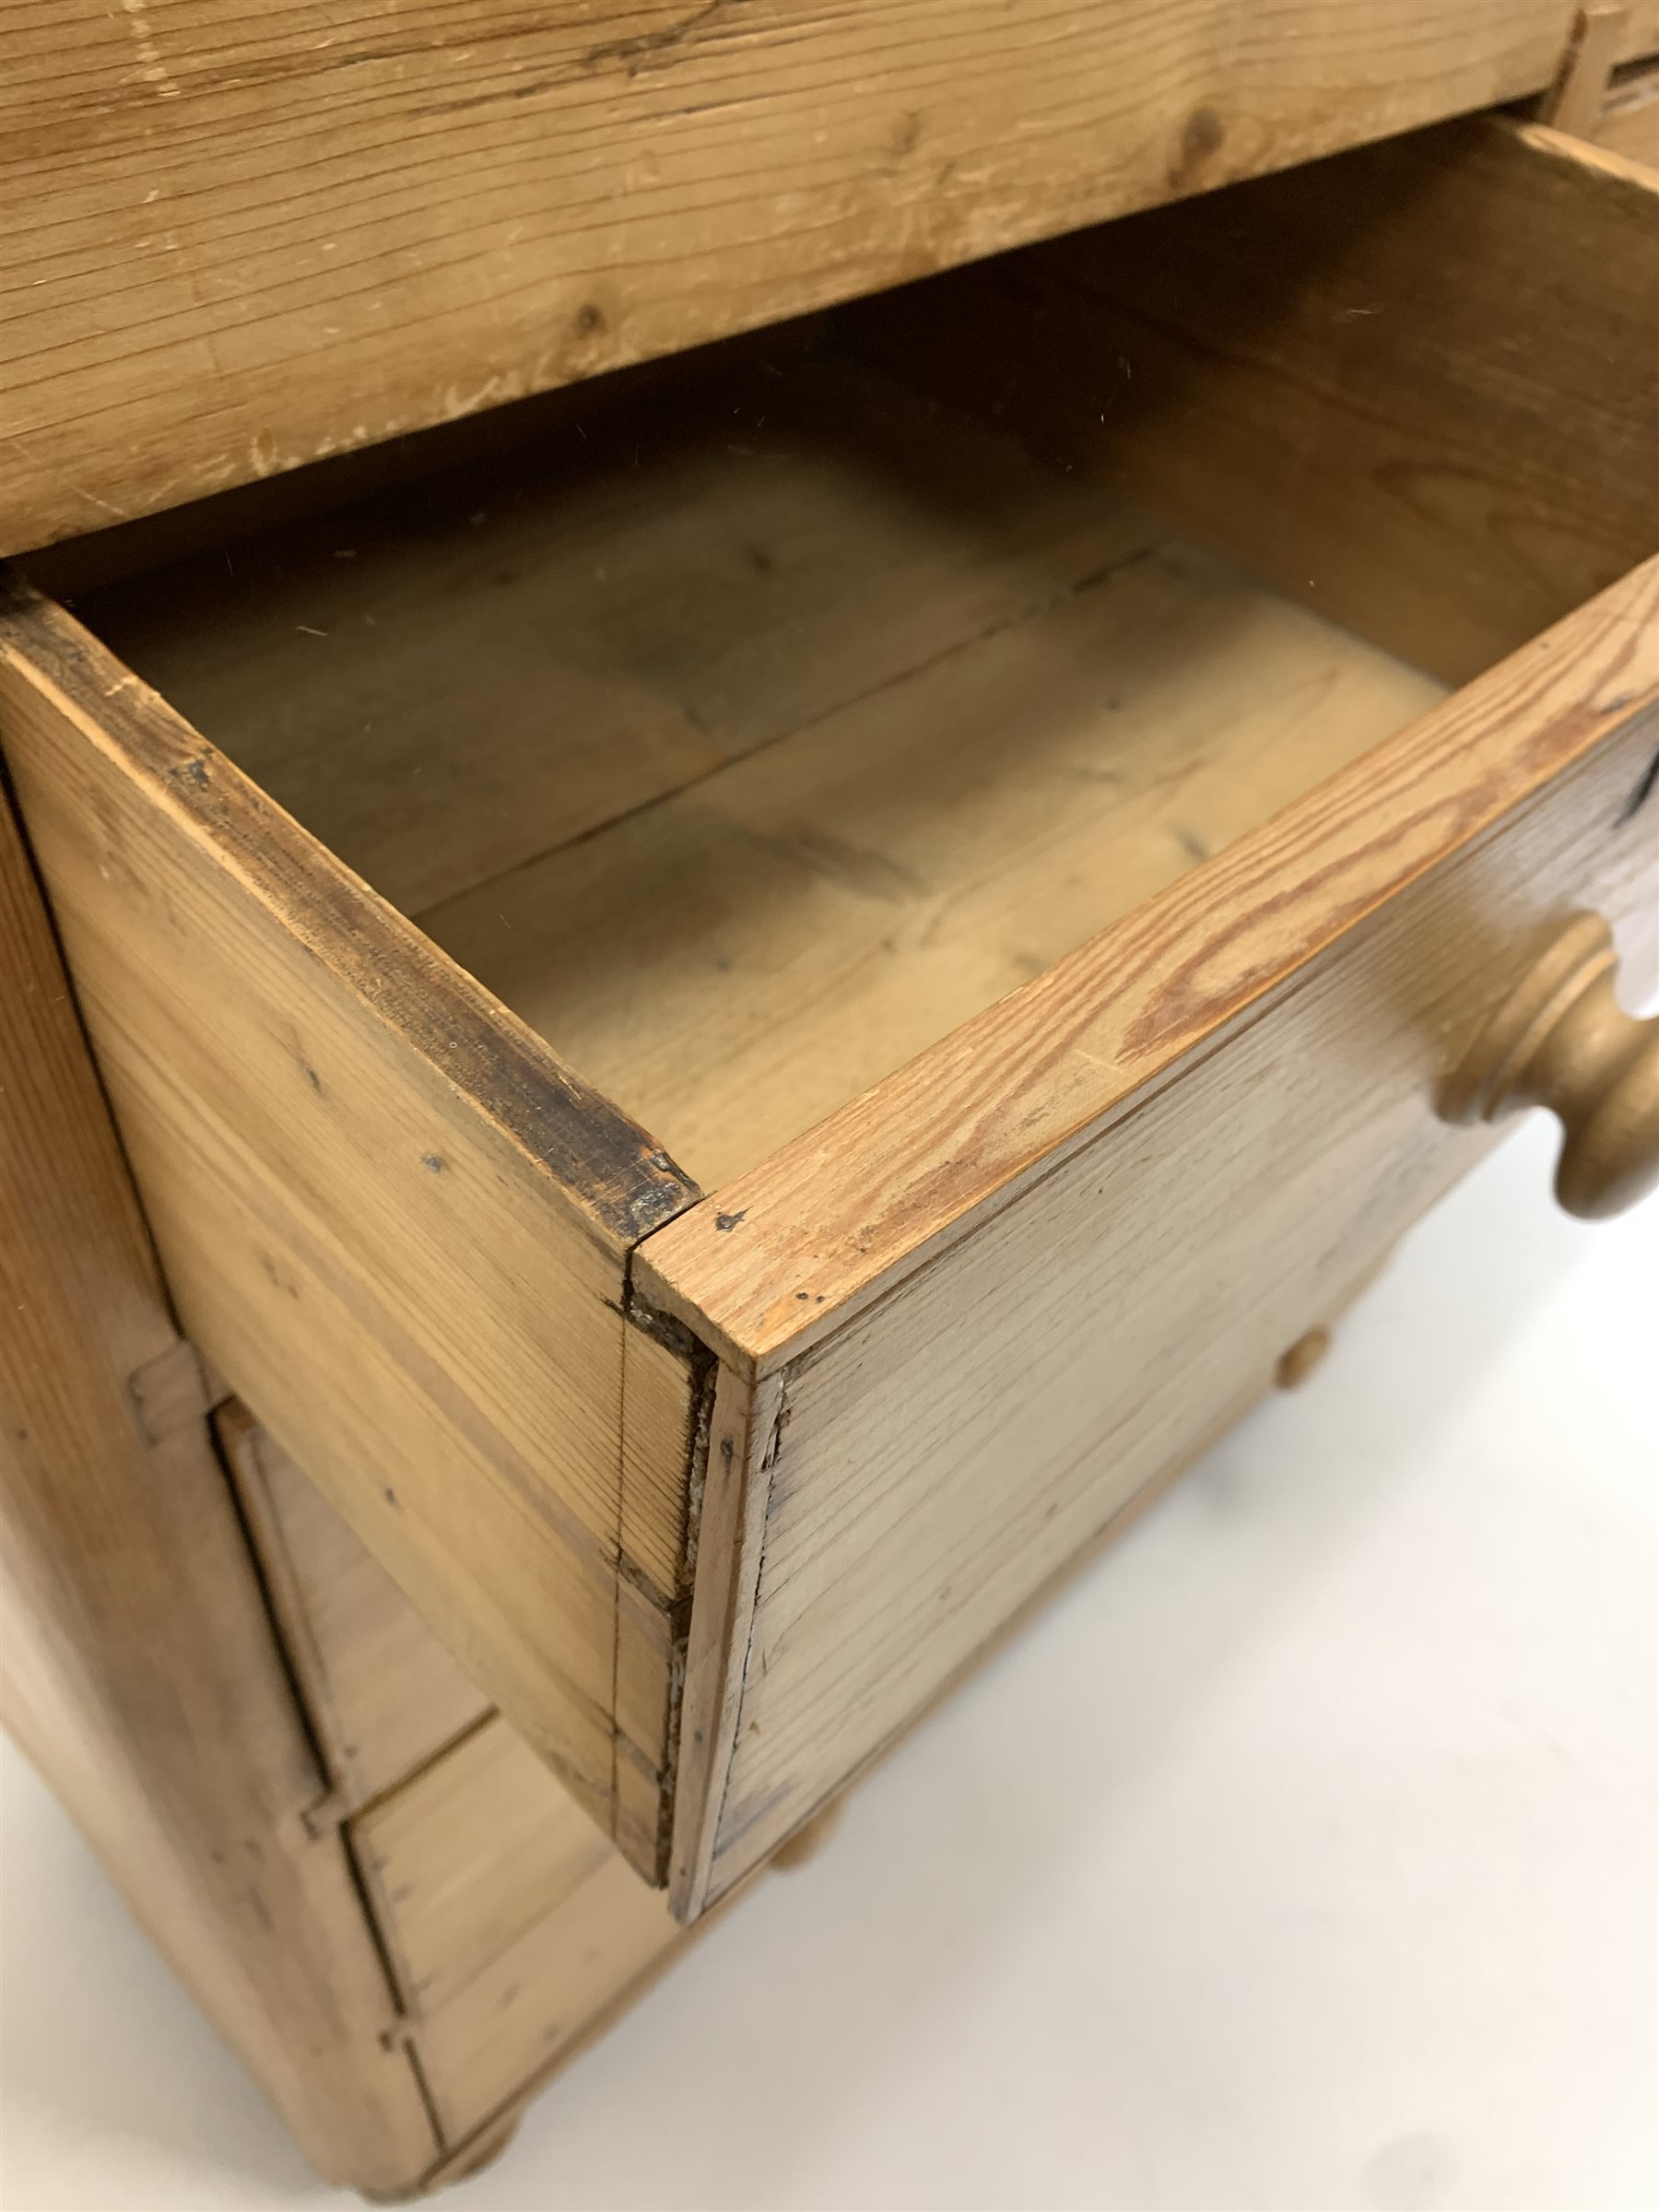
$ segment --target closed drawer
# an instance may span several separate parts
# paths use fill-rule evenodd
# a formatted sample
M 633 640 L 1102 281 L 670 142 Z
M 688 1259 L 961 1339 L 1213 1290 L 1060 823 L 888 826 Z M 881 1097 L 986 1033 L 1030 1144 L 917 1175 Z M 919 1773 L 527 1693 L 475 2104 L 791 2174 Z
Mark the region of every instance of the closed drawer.
M 606 399 L 538 450 L 230 544 L 89 596 L 76 619 L 18 587 L 5 612 L 0 735 L 169 1277 L 191 1334 L 621 1853 L 690 1917 L 731 1888 L 900 1731 L 1046 1584 L 1254 1396 L 1288 1343 L 1328 1313 L 1489 1141 L 1488 1124 L 1450 1122 L 1448 1083 L 1563 916 L 1594 906 L 1645 979 L 1654 919 L 1653 763 L 1659 738 L 1659 428 L 1644 393 L 1659 303 L 1654 187 L 1549 133 L 1481 118 L 1020 254 L 858 309 L 829 343 L 700 364 L 637 411 Z
M 688 1939 L 661 1892 L 651 1889 L 497 1716 L 352 1826 L 353 1846 L 402 1994 L 406 2025 L 446 2140 L 458 2142 L 504 2103 L 522 2096 L 608 2021 L 642 1983 L 668 1966 Z
M 152 35 L 135 1 L 125 9 L 53 8 L 15 28 L 0 142 L 8 290 L 0 416 L 11 442 L 0 485 L 0 551 L 9 553 L 809 309 L 1038 237 L 1478 108 L 1542 93 L 1557 68 L 1572 8 L 1547 0 L 1169 0 L 1155 29 L 1129 0 L 1046 9 L 1035 21 L 990 0 L 889 0 L 881 7 L 603 0 L 503 15 L 482 0 L 422 11 L 406 1 L 317 29 L 312 10 L 287 0 L 255 10 L 200 0 Z M 1627 0 L 1611 51 L 1637 55 L 1659 44 L 1659 0 Z
M 377 1907 L 377 1920 L 398 1976 L 401 1995 L 408 2013 L 425 2018 L 441 2011 L 477 1975 L 608 1865 L 627 1871 L 609 1841 L 578 1809 L 557 1780 L 497 1714 L 490 1716 L 400 1788 L 357 1815 L 351 1828 L 356 1857 Z M 624 1889 L 662 1922 L 665 1936 L 674 1928 L 665 1904 L 630 1877 Z
M 366 1550 L 302 1472 L 241 1406 L 231 1402 L 215 1418 L 218 1441 L 256 1547 L 264 1577 L 333 1787 L 347 1808 L 364 1805 L 403 1780 L 488 1714 L 488 1701 L 406 1600 L 378 1560 Z
M 520 2099 L 607 2021 L 688 1940 L 662 1891 L 649 1888 L 544 1763 L 482 1700 L 324 1497 L 234 1400 L 216 1416 L 220 1446 L 236 1485 L 312 1729 L 347 1818 L 343 1834 L 396 1994 L 398 2017 L 447 2143 L 456 2145 L 502 2106 Z

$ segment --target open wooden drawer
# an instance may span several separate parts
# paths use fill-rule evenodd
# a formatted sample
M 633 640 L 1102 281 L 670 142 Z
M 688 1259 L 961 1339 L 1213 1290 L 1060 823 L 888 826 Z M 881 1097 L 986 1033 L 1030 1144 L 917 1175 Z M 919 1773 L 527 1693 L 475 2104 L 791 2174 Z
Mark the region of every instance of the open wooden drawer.
M 1482 1112 L 1546 1089 L 1571 1126 L 1566 1194 L 1593 1211 L 1633 1190 L 1653 1152 L 1652 1047 L 1620 1017 L 1563 1015 L 1600 957 L 1581 947 L 1523 1003 L 1545 944 L 1578 909 L 1603 914 L 1645 983 L 1653 952 L 1659 682 L 1659 199 L 1640 171 L 1539 131 L 1479 118 L 1065 241 L 865 305 L 837 330 L 585 407 L 538 448 L 253 535 L 87 595 L 74 618 L 18 582 L 0 621 L 0 738 L 172 1289 L 191 1336 L 379 1557 L 486 1693 L 685 1918 L 726 1891 L 892 1739 L 1047 1583 L 1258 1394 L 1283 1347 L 1334 1310 L 1488 1141 Z

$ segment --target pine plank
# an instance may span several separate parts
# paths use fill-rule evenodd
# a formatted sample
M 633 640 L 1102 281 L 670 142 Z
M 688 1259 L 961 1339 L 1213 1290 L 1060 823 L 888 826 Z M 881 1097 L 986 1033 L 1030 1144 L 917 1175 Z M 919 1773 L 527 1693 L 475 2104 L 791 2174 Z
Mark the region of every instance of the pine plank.
M 584 421 L 500 460 L 453 470 L 309 523 L 271 530 L 85 597 L 77 611 L 120 656 L 400 911 L 416 914 L 716 770 L 1064 592 L 1124 548 L 1117 518 L 965 417 L 954 422 L 889 381 L 792 347 L 761 364 L 658 390 L 623 407 L 601 386 Z
M 440 881 L 465 888 L 418 917 L 427 932 L 712 1184 L 740 1171 L 1406 720 L 1437 695 L 1432 684 L 1161 535 L 1118 500 L 1036 463 L 1011 441 L 843 359 L 794 352 L 625 417 L 594 450 L 583 441 L 363 508 L 94 595 L 82 611 L 131 664 L 380 889 L 407 905 Z M 675 1526 L 666 1510 L 629 1548 L 665 1593 L 676 1586 Z M 696 732 L 694 750 L 664 748 L 668 729 Z
M 1122 517 L 1123 557 L 1023 620 L 993 629 L 688 790 L 420 917 L 431 937 L 657 1135 L 706 1188 L 725 1184 L 1318 781 L 1394 731 L 1439 694 L 1432 683 L 1188 547 L 1155 541 L 1138 517 Z
M 319 1490 L 243 1407 L 233 1401 L 216 1415 L 215 1429 L 260 1556 L 262 1571 L 282 1624 L 286 1650 L 305 1693 L 311 1721 L 342 1806 L 353 1808 L 389 1790 L 492 1710 L 392 1581 Z
M 671 1628 L 660 1609 L 621 1603 L 623 1292 L 627 1250 L 644 1227 L 686 1202 L 691 1191 L 662 1152 L 459 974 L 63 613 L 15 589 L 0 620 L 0 700 L 7 753 L 89 1027 L 174 1295 L 200 1347 L 376 1552 L 493 1701 L 507 1709 L 588 1806 L 655 1874 L 658 1836 L 618 1818 L 616 1685 L 635 1663 L 624 1634 L 643 1629 L 640 1658 L 669 1696 Z M 665 1502 L 679 1537 L 688 1469 L 635 1492 Z
M 138 1427 L 129 1378 L 181 1347 L 36 882 L 7 796 L 0 791 L 0 1507 L 6 1724 L 78 1822 L 139 1923 L 276 2105 L 323 2174 L 365 2190 L 410 2188 L 441 2153 L 405 2052 L 387 2041 L 394 2001 L 337 1839 L 313 1839 L 303 1817 L 323 1788 L 202 1411 L 152 1438 Z
M 692 1934 L 673 1921 L 663 1895 L 641 1885 L 620 1857 L 613 1853 L 415 2032 L 424 2071 L 445 2136 L 461 2137 L 501 2108 L 533 2091 L 587 2042 L 681 1952 Z
M 621 1864 L 612 1843 L 575 1809 L 547 1768 L 499 1717 L 491 1716 L 403 1787 L 359 1815 L 351 1826 L 354 1846 L 400 1978 L 402 2000 L 414 2017 L 431 2017 L 603 1865 Z
M 216 0 L 169 0 L 165 6 L 36 8 L 10 28 L 0 103 L 0 278 L 9 303 L 0 396 L 9 458 L 0 487 L 0 550 L 15 551 L 1154 203 L 1467 110 L 1539 93 L 1554 76 L 1568 26 L 1561 0 L 1168 0 L 1166 4 L 902 0 L 853 10 L 809 0 L 618 1 L 550 10 L 488 5 L 324 7 L 311 0 L 232 13 Z M 1659 46 L 1655 0 L 1638 0 L 1625 52 Z

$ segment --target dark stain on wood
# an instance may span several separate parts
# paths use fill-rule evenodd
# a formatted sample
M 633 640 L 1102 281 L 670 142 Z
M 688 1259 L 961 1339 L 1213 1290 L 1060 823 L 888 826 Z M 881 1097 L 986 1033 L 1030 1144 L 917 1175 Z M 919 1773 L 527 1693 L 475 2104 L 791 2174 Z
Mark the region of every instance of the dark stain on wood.
M 1205 170 L 1221 147 L 1225 138 L 1225 124 L 1216 110 L 1206 104 L 1195 107 L 1182 128 L 1175 157 L 1167 171 L 1167 181 L 1172 192 L 1196 189 Z
M 1616 820 L 1615 827 L 1622 827 L 1632 819 L 1643 807 L 1659 783 L 1659 750 L 1656 749 Z
M 630 76 L 650 61 L 682 45 L 728 7 L 731 0 L 706 0 L 706 4 L 688 16 L 656 29 L 603 42 L 590 48 L 580 57 L 583 67 L 594 71 L 618 63 Z

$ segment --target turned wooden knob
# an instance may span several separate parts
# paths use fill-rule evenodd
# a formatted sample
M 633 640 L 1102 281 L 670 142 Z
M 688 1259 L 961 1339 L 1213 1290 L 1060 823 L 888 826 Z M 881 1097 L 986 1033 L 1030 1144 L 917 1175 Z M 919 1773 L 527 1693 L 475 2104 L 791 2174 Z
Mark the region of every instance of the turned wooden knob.
M 1565 1134 L 1554 1185 L 1564 1210 L 1584 1218 L 1608 1218 L 1635 1203 L 1659 1182 L 1659 1018 L 1639 1019 L 1622 1010 L 1614 993 L 1617 959 L 1608 925 L 1595 914 L 1581 913 L 1563 924 L 1479 1032 L 1448 1087 L 1440 1110 L 1448 1122 L 1490 1121 L 1523 1105 L 1542 1105 L 1559 1116 Z

